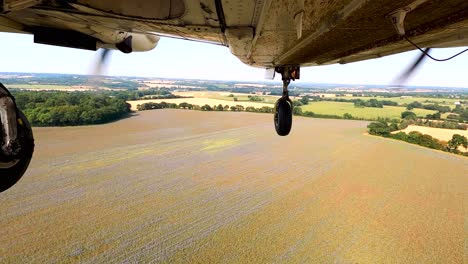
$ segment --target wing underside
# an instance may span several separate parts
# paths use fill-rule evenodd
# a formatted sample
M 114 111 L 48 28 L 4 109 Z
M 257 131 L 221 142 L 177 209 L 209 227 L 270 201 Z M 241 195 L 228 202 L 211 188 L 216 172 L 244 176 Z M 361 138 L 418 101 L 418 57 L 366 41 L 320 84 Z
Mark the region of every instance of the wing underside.
M 345 63 L 381 57 L 414 49 L 397 31 L 391 21 L 392 14 L 404 11 L 405 17 L 403 26 L 407 37 L 422 47 L 447 47 L 468 46 L 468 0 L 437 0 L 340 0 L 328 1 L 296 0 L 292 1 L 278 0 L 162 0 L 155 1 L 145 0 L 126 1 L 122 0 L 104 0 L 100 1 L 82 0 L 69 1 L 5 0 L 1 9 L 0 24 L 0 31 L 11 32 L 35 33 L 56 29 L 65 30 L 93 38 L 104 45 L 115 44 L 122 40 L 118 35 L 123 32 L 148 36 L 166 36 L 208 42 L 228 46 L 233 54 L 246 64 L 261 67 L 289 64 L 297 64 L 310 66 L 337 63 Z

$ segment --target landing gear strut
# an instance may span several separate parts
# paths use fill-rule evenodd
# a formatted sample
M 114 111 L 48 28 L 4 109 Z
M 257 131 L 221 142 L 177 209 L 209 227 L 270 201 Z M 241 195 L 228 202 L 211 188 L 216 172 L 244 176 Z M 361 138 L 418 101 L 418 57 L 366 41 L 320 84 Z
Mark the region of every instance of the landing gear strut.
M 29 165 L 34 149 L 34 140 L 31 127 L 27 119 L 21 111 L 17 107 L 14 98 L 8 90 L 0 83 L 0 192 L 4 191 L 12 186 L 22 177 Z
M 289 134 L 291 129 L 292 124 L 293 104 L 289 97 L 288 90 L 288 86 L 291 80 L 299 79 L 300 67 L 288 65 L 289 66 L 277 66 L 274 70 L 282 75 L 283 85 L 283 94 L 281 98 L 275 103 L 274 112 L 274 123 L 276 131 L 280 136 L 285 136 Z

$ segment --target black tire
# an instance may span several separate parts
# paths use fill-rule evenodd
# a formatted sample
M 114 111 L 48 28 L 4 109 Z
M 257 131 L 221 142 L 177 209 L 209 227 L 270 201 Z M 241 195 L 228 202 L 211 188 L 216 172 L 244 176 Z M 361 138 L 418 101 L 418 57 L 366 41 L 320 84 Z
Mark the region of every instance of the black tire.
M 0 193 L 8 189 L 16 183 L 23 175 L 27 169 L 31 161 L 34 150 L 34 140 L 32 130 L 30 125 L 27 119 L 23 113 L 18 110 L 18 118 L 23 122 L 18 122 L 18 138 L 20 139 L 21 149 L 17 163 L 12 166 L 8 168 L 0 168 Z
M 280 99 L 277 103 L 276 110 L 274 116 L 274 123 L 276 131 L 279 136 L 286 136 L 290 133 L 292 125 L 292 107 L 291 103 L 287 100 L 284 100 Z

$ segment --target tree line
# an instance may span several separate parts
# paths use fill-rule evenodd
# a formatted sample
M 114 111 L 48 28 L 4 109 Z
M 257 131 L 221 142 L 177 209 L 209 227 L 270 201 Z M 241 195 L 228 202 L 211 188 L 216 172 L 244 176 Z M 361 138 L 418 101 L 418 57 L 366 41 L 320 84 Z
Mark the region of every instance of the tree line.
M 404 129 L 409 125 L 414 125 L 430 127 L 438 128 L 451 129 L 455 129 L 466 130 L 468 127 L 466 124 L 461 124 L 456 121 L 446 120 L 436 120 L 440 118 L 440 112 L 434 113 L 436 114 L 431 114 L 427 115 L 425 119 L 418 118 L 414 112 L 410 111 L 405 111 L 400 114 L 402 119 L 399 125 L 400 129 Z M 436 119 L 435 121 L 430 119 Z
M 164 109 L 168 108 L 173 109 L 184 109 L 202 111 L 230 111 L 239 112 L 268 113 L 274 113 L 274 107 L 264 106 L 258 108 L 251 106 L 245 107 L 241 105 L 237 105 L 233 106 L 219 104 L 213 106 L 206 104 L 202 106 L 191 104 L 186 102 L 178 103 L 180 104 L 163 102 L 158 103 L 154 102 L 147 102 L 149 103 L 137 104 L 137 110 L 139 111 L 160 109 Z M 309 111 L 303 112 L 300 107 L 293 107 L 293 114 L 297 116 L 311 117 L 316 118 L 340 119 L 361 120 L 365 119 L 355 117 L 348 113 L 346 113 L 342 116 L 334 115 L 323 114 L 319 114 Z
M 468 107 L 465 107 L 461 104 L 456 105 L 454 109 L 452 109 L 448 106 L 444 106 L 437 104 L 423 104 L 416 101 L 407 105 L 407 110 L 411 110 L 415 108 L 439 111 L 432 115 L 427 116 L 428 119 L 441 119 L 441 114 L 448 113 L 447 118 L 448 120 L 452 120 L 458 122 L 468 123 Z
M 156 90 L 154 89 L 144 90 L 130 91 L 132 90 L 124 91 L 110 91 L 102 92 L 107 95 L 116 97 L 126 101 L 132 100 L 151 99 L 167 99 L 182 98 L 182 96 L 178 96 L 171 93 L 170 90 L 161 88 L 161 89 Z
M 248 112 L 269 113 L 273 113 L 273 108 L 268 106 L 264 106 L 257 108 L 251 106 L 245 107 L 242 105 L 238 105 L 232 106 L 219 104 L 217 105 L 210 105 L 206 104 L 201 106 L 192 104 L 185 102 L 179 103 L 181 104 L 162 102 L 158 103 L 154 102 L 147 102 L 149 103 L 137 104 L 137 110 L 139 111 L 159 109 L 164 109 L 168 108 L 175 109 L 184 109 L 202 111 L 232 111 L 239 112 L 243 111 Z
M 24 113 L 32 126 L 70 126 L 96 124 L 100 124 L 110 122 L 122 118 L 130 112 L 130 105 L 126 103 L 123 99 L 104 93 L 78 92 L 68 92 L 52 91 L 48 92 L 18 91 L 13 92 L 17 105 Z
M 458 134 L 454 134 L 451 140 L 444 142 L 437 139 L 429 135 L 414 131 L 407 134 L 403 132 L 393 133 L 392 132 L 402 129 L 401 124 L 399 124 L 394 121 L 389 122 L 389 120 L 383 119 L 379 119 L 378 121 L 370 123 L 368 126 L 368 130 L 369 134 L 374 135 L 390 138 L 407 142 L 413 144 L 415 144 L 430 148 L 462 155 L 468 156 L 468 152 L 461 152 L 457 149 L 461 146 L 468 150 L 468 141 L 466 137 Z
M 407 110 L 411 110 L 415 108 L 430 110 L 434 110 L 440 112 L 440 113 L 444 113 L 451 112 L 451 108 L 448 106 L 444 106 L 437 104 L 423 104 L 419 102 L 415 101 L 407 105 Z

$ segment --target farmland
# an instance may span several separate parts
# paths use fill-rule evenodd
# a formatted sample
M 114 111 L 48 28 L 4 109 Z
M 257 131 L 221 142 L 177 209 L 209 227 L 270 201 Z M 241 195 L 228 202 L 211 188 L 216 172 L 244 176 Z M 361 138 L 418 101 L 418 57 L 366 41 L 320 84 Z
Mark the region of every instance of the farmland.
M 91 90 L 94 88 L 90 86 L 72 86 L 64 85 L 44 84 L 9 84 L 8 87 L 14 89 L 37 90 L 36 91 L 46 90 L 67 91 L 86 91 Z
M 192 104 L 201 106 L 207 104 L 211 106 L 220 104 L 224 106 L 225 105 L 233 106 L 237 105 L 241 105 L 245 107 L 251 106 L 259 108 L 263 106 L 273 106 L 267 104 L 255 102 L 245 102 L 247 101 L 242 102 L 238 101 L 236 102 L 217 99 L 205 98 L 179 98 L 175 99 L 154 99 L 142 100 L 128 101 L 129 104 L 131 104 L 131 109 L 136 110 L 138 104 L 142 104 L 151 102 L 155 103 L 159 103 L 163 102 L 179 104 L 185 102 Z
M 202 105 L 207 104 L 211 106 L 220 104 L 232 106 L 237 105 L 242 105 L 245 107 L 252 106 L 258 108 L 265 106 L 273 107 L 274 102 L 280 97 L 276 96 L 258 96 L 264 100 L 260 102 L 254 102 L 250 101 L 247 94 L 219 92 L 176 92 L 175 95 L 182 96 L 191 96 L 192 98 L 163 99 L 151 100 L 144 100 L 128 101 L 132 106 L 132 110 L 136 110 L 138 104 L 141 104 L 149 102 L 154 102 L 158 103 L 163 102 L 174 103 L 179 104 L 183 102 L 201 106 Z M 301 106 L 302 112 L 309 111 L 313 112 L 316 114 L 343 116 L 346 112 L 357 118 L 369 120 L 375 120 L 380 117 L 394 119 L 400 119 L 402 112 L 406 111 L 406 107 L 394 106 L 386 106 L 383 108 L 363 108 L 355 107 L 353 103 L 347 102 L 319 101 L 321 102 L 311 102 L 307 105 Z M 436 113 L 437 111 L 421 109 L 412 109 L 419 117 L 424 117 L 428 114 Z M 290 98 L 295 101 L 298 98 Z M 238 101 L 233 100 L 234 96 Z M 232 97 L 228 96 L 232 93 Z
M 308 111 L 313 112 L 317 114 L 326 114 L 342 116 L 346 113 L 348 113 L 355 117 L 361 118 L 369 120 L 374 120 L 380 117 L 384 118 L 399 119 L 401 118 L 401 112 L 406 111 L 405 107 L 389 106 L 385 106 L 382 108 L 368 108 L 370 107 L 363 108 L 355 107 L 353 103 L 339 102 L 322 101 L 320 102 L 316 102 L 310 103 L 305 106 L 301 106 L 303 112 Z M 424 117 L 428 114 L 432 114 L 436 112 L 436 111 L 421 109 L 413 109 L 412 111 L 418 116 Z
M 465 205 L 468 162 L 467 158 L 382 138 L 363 135 L 368 122 L 356 121 L 295 118 L 292 133 L 287 137 L 278 137 L 273 130 L 272 115 L 228 112 L 205 112 L 176 110 L 141 111 L 131 117 L 107 125 L 35 129 L 37 150 L 30 169 L 18 184 L 0 195 L 0 263 L 61 263 L 68 262 L 113 263 L 120 262 L 232 263 L 463 263 L 466 237 L 465 220 L 468 216 Z
M 433 137 L 443 141 L 449 141 L 455 133 L 463 136 L 468 137 L 468 130 L 445 129 L 419 126 L 411 125 L 400 131 L 407 133 L 414 131 L 421 132 L 419 133 L 431 135 Z
M 459 99 L 449 98 L 445 98 L 423 97 L 364 97 L 360 96 L 348 97 L 338 96 L 340 97 L 336 97 L 336 99 L 356 99 L 367 100 L 371 99 L 384 100 L 392 101 L 397 103 L 400 105 L 409 104 L 416 101 L 423 103 L 437 103 L 443 105 L 447 105 L 453 107 L 455 102 L 459 102 L 461 100 Z

